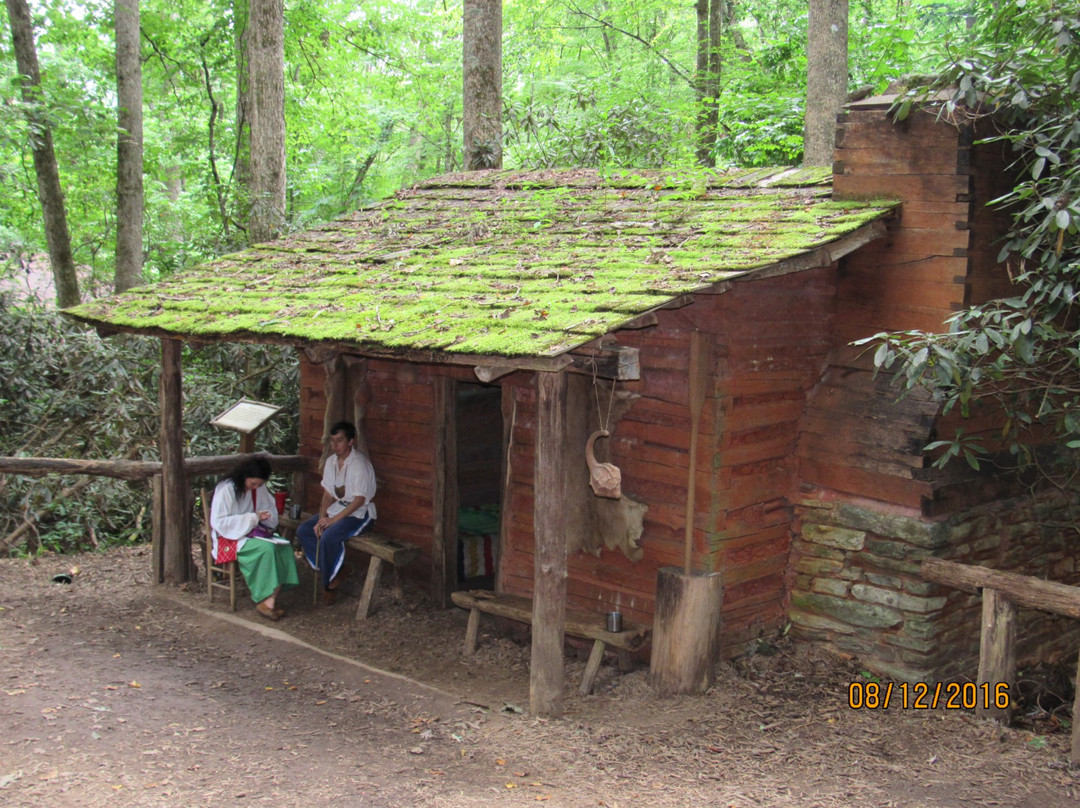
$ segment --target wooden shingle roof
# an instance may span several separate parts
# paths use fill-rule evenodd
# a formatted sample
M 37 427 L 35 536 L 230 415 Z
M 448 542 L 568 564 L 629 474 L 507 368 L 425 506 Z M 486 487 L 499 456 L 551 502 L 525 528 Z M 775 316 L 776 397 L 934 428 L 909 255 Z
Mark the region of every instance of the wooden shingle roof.
M 280 341 L 300 345 L 323 343 L 369 355 L 556 357 L 687 293 L 721 290 L 724 283 L 826 264 L 883 232 L 879 220 L 896 206 L 890 201 L 861 202 L 832 200 L 830 170 L 785 168 L 682 174 L 648 171 L 602 175 L 589 169 L 570 172 L 480 172 L 441 176 L 336 221 L 203 264 L 158 283 L 68 309 L 65 313 L 96 326 L 140 333 L 238 341 Z

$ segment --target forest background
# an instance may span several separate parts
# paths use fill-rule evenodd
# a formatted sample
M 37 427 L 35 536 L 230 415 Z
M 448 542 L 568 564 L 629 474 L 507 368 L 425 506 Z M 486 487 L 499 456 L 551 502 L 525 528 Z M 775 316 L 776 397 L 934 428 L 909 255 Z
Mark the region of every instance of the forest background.
M 117 87 L 114 6 L 101 0 L 30 2 L 42 83 L 30 99 L 21 93 L 7 18 L 0 20 L 0 336 L 0 455 L 156 459 L 158 344 L 150 339 L 100 337 L 66 322 L 24 283 L 46 261 L 44 232 L 31 153 L 40 131 L 27 121 L 49 121 L 83 298 L 113 289 L 117 230 Z M 384 0 L 376 2 L 293 0 L 284 9 L 286 166 L 286 230 L 302 229 L 360 207 L 428 176 L 462 169 L 462 0 Z M 703 102 L 694 82 L 698 40 L 696 5 L 665 0 L 534 0 L 528 3 L 503 2 L 503 167 L 523 169 L 557 167 L 694 169 L 701 161 L 695 127 Z M 245 0 L 142 0 L 140 31 L 144 127 L 143 281 L 149 282 L 246 245 L 248 215 L 243 109 Z M 718 167 L 798 164 L 801 159 L 807 71 L 807 2 L 793 0 L 728 0 L 718 3 L 720 27 L 715 139 L 707 159 Z M 0 475 L 0 551 L 23 554 L 140 541 L 149 534 L 148 486 L 107 479 Z M 186 452 L 191 455 L 234 452 L 237 436 L 208 426 L 211 418 L 242 395 L 281 404 L 285 408 L 260 435 L 260 448 L 288 454 L 296 448 L 297 360 L 287 349 L 224 344 L 184 351 Z M 853 93 L 881 92 L 905 75 L 933 71 L 971 36 L 975 3 L 958 0 L 864 0 L 850 3 L 848 89 Z

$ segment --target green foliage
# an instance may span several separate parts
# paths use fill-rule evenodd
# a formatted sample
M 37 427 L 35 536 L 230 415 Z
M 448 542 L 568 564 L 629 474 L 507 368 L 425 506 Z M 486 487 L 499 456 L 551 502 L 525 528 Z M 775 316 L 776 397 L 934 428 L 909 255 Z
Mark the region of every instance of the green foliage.
M 960 312 L 951 319 L 947 334 L 912 332 L 877 336 L 876 364 L 880 368 L 898 368 L 905 388 L 927 387 L 947 410 L 956 408 L 966 417 L 977 402 L 1000 409 L 1006 418 L 1003 439 L 1011 452 L 1026 460 L 1033 459 L 1032 446 L 1046 430 L 1066 448 L 1080 449 L 1080 327 L 1076 307 L 1080 286 L 1080 196 L 1080 1 L 1060 2 L 1013 0 L 996 7 L 980 2 L 977 17 L 981 21 L 971 43 L 950 43 L 951 60 L 935 86 L 913 91 L 896 108 L 901 117 L 940 87 L 952 91 L 945 111 L 992 117 L 1000 132 L 989 140 L 1010 144 L 1018 181 L 1013 190 L 994 203 L 1010 211 L 1013 223 L 1003 240 L 999 258 L 1007 263 L 1016 293 Z M 975 466 L 981 447 L 962 436 L 938 444 L 949 447 L 945 457 L 963 456 Z
M 0 455 L 90 458 L 157 459 L 159 348 L 157 340 L 118 336 L 106 340 L 52 312 L 14 307 L 0 295 Z M 27 544 L 29 550 L 73 551 L 95 545 L 138 541 L 149 536 L 149 485 L 104 478 L 0 476 L 0 542 L 27 519 L 35 524 Z M 210 427 L 209 420 L 244 395 L 284 406 L 259 434 L 259 446 L 276 453 L 296 452 L 298 383 L 296 357 L 284 349 L 261 346 L 219 345 L 184 354 L 186 451 L 189 455 L 228 454 L 237 450 L 237 435 Z M 84 485 L 71 496 L 61 495 L 64 488 Z M 44 511 L 40 521 L 33 516 Z
M 778 94 L 745 94 L 731 93 L 724 96 L 719 111 L 720 136 L 716 151 L 719 160 L 733 165 L 754 167 L 797 164 L 802 155 L 803 113 L 804 100 L 800 97 L 785 97 Z
M 295 230 L 325 221 L 424 178 L 461 168 L 461 1 L 385 0 L 376 5 L 300 0 L 285 9 L 288 228 Z M 536 4 L 505 3 L 503 45 L 506 167 L 689 167 L 694 161 L 697 103 L 692 85 L 696 45 L 694 5 L 645 0 L 550 0 Z M 141 4 L 144 97 L 146 280 L 152 280 L 245 246 L 243 152 L 239 144 L 237 43 L 242 34 L 243 9 L 223 0 L 145 0 Z M 77 262 L 90 270 L 95 292 L 111 284 L 115 239 L 115 86 L 111 2 L 37 2 L 38 55 L 43 67 L 43 104 L 51 120 Z M 722 36 L 719 163 L 741 165 L 791 164 L 800 160 L 805 69 L 806 5 L 802 0 L 741 0 L 733 5 Z M 963 27 L 964 0 L 871 0 L 852 5 L 851 86 L 869 84 L 879 91 L 906 71 L 925 69 L 926 42 Z M 0 248 L 45 251 L 26 127 L 16 86 L 5 15 L 0 18 L 0 156 Z
M 288 227 L 295 230 L 339 215 L 429 176 L 461 168 L 461 1 L 383 0 L 376 4 L 321 0 L 296 0 L 285 8 Z M 546 0 L 504 4 L 505 167 L 580 166 L 688 169 L 694 162 L 697 103 L 692 85 L 696 46 L 694 4 L 652 0 Z M 142 0 L 141 11 L 144 105 L 146 279 L 151 282 L 245 246 L 237 44 L 243 33 L 243 5 L 223 0 Z M 0 303 L 0 453 L 155 457 L 157 345 L 132 339 L 102 341 L 47 314 L 18 310 Z M 115 108 L 112 3 L 101 0 L 31 0 L 44 85 L 39 101 L 51 122 L 77 262 L 90 272 L 92 294 L 106 292 L 112 281 L 115 234 Z M 806 2 L 802 0 L 739 0 L 723 31 L 717 159 L 735 165 L 795 164 L 800 159 L 805 70 Z M 865 0 L 851 6 L 851 84 L 880 90 L 903 73 L 926 68 L 927 44 L 963 28 L 968 0 Z M 268 349 L 220 347 L 185 356 L 190 453 L 228 452 L 236 440 L 202 425 L 240 394 L 287 403 L 295 398 L 295 366 L 290 357 Z M 0 484 L 0 534 L 11 530 L 19 514 L 53 504 L 50 528 L 35 537 L 40 546 L 66 546 L 92 529 L 101 541 L 124 541 L 146 530 L 145 488 L 97 479 L 72 504 L 57 498 L 58 481 L 9 478 Z M 6 14 L 0 17 L 0 252 L 20 256 L 44 253 L 44 238 L 23 104 L 18 88 Z M 1064 163 L 1047 130 L 1044 160 L 1032 194 Z M 1073 227 L 1073 208 L 1040 213 L 1048 233 Z M 285 452 L 292 431 L 280 417 L 272 422 L 271 445 Z

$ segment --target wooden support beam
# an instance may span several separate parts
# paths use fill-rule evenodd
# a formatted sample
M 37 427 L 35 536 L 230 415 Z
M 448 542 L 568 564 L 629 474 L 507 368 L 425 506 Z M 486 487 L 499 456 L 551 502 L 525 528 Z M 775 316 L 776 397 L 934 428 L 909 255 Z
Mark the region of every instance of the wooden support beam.
M 637 348 L 616 345 L 597 349 L 580 349 L 569 354 L 572 364 L 566 369 L 571 372 L 581 373 L 605 379 L 624 380 L 640 380 L 640 367 L 639 352 Z
M 500 377 L 515 371 L 557 372 L 570 364 L 570 359 L 564 355 L 554 357 L 527 357 L 513 358 L 488 356 L 475 358 L 467 364 L 474 364 L 474 373 L 481 382 L 489 383 Z M 447 360 L 459 364 L 466 364 L 457 357 Z
M 560 357 L 566 362 L 565 367 L 555 367 L 537 368 L 532 360 L 517 361 L 506 359 L 494 359 L 490 362 L 478 364 L 473 371 L 481 382 L 489 383 L 500 377 L 518 370 L 538 370 L 542 372 L 557 372 L 564 369 L 568 371 L 610 380 L 640 380 L 640 370 L 639 349 L 631 347 L 614 345 L 600 348 L 581 348 Z
M 1003 724 L 1008 724 L 1011 714 L 1011 706 L 999 707 L 994 697 L 1000 684 L 1006 684 L 1008 693 L 1014 693 L 1016 677 L 1016 654 L 1015 649 L 1017 614 L 1016 605 L 1000 591 L 988 588 L 983 590 L 982 616 L 978 684 L 985 689 L 986 698 L 979 698 L 976 707 L 976 716 L 996 719 Z
M 561 715 L 564 668 L 563 641 L 566 607 L 567 562 L 565 541 L 567 518 L 564 493 L 566 476 L 562 449 L 566 424 L 567 377 L 565 373 L 538 373 L 535 380 L 537 389 L 536 446 L 534 481 L 534 589 L 530 678 L 530 710 L 533 715 L 556 717 Z
M 188 510 L 188 485 L 184 462 L 183 418 L 181 356 L 182 342 L 171 339 L 161 339 L 162 370 L 159 388 L 160 428 L 159 447 L 162 469 L 163 516 L 162 579 L 164 583 L 179 584 L 191 580 L 190 514 Z
M 438 377 L 434 379 L 434 400 L 433 415 L 435 439 L 432 490 L 434 516 L 432 554 L 431 596 L 434 603 L 444 608 L 450 607 L 450 596 L 456 586 L 458 541 L 457 518 L 459 496 L 457 474 L 456 383 L 452 378 Z

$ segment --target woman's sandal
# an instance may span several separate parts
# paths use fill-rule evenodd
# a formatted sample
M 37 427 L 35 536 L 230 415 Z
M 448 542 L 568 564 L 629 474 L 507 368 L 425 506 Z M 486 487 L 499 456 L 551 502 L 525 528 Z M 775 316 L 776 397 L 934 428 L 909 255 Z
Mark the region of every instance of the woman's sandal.
M 263 603 L 258 603 L 256 606 L 256 611 L 261 615 L 272 621 L 277 621 L 284 614 L 283 610 L 272 609 Z

